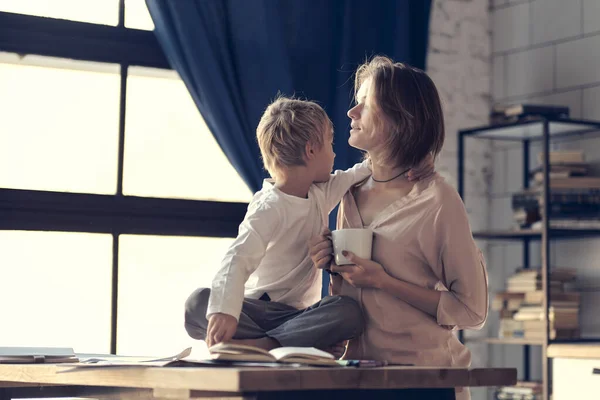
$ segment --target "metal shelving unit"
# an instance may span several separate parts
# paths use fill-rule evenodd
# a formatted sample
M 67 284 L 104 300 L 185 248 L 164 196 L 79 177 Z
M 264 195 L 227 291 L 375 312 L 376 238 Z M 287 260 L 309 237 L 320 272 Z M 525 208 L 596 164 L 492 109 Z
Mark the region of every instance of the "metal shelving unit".
M 551 241 L 556 240 L 595 236 L 600 237 L 600 229 L 559 229 L 551 228 L 548 216 L 548 206 L 550 197 L 549 176 L 549 153 L 551 140 L 567 140 L 577 136 L 596 134 L 600 136 L 600 122 L 596 121 L 561 118 L 539 118 L 530 120 L 497 125 L 484 126 L 459 131 L 458 142 L 458 192 L 464 200 L 464 178 L 465 142 L 466 138 L 520 142 L 522 147 L 523 161 L 523 188 L 529 188 L 530 143 L 540 142 L 543 155 L 543 184 L 541 193 L 543 204 L 541 212 L 542 218 L 541 230 L 489 231 L 473 232 L 474 239 L 517 241 L 523 244 L 523 254 L 522 267 L 529 268 L 530 242 L 541 241 L 541 262 L 542 284 L 544 295 L 543 303 L 547 329 L 545 337 L 540 340 L 513 338 L 498 338 L 468 339 L 495 345 L 523 345 L 523 374 L 526 381 L 530 380 L 530 346 L 542 346 L 542 366 L 543 400 L 549 400 L 551 389 L 550 364 L 551 360 L 546 356 L 549 343 L 576 343 L 598 341 L 585 339 L 553 341 L 549 339 L 549 301 L 548 297 L 549 285 L 550 250 Z M 463 340 L 462 331 L 459 337 Z

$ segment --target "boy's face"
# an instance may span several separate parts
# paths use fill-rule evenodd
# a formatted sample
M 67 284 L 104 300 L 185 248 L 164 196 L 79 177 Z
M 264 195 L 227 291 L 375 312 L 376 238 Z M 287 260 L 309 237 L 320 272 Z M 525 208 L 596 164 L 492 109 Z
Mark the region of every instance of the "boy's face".
M 325 127 L 323 146 L 315 152 L 315 157 L 313 160 L 315 171 L 315 182 L 327 182 L 333 169 L 335 154 L 333 150 L 333 130 L 330 124 L 328 122 Z

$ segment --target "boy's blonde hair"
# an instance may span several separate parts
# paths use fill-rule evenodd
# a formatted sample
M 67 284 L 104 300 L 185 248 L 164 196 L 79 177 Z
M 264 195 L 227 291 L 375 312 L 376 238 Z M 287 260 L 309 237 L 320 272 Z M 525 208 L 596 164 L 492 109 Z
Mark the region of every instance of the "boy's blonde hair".
M 274 179 L 283 168 L 294 166 L 305 165 L 304 155 L 306 143 L 309 143 L 319 149 L 324 145 L 324 133 L 332 130 L 332 123 L 323 108 L 314 102 L 283 97 L 279 97 L 267 107 L 257 127 L 257 138 L 265 168 Z

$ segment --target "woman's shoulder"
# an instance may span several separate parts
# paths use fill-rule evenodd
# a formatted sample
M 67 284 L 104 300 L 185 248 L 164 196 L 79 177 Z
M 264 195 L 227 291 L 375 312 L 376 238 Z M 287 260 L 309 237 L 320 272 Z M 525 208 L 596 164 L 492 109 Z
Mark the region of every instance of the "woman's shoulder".
M 462 204 L 462 200 L 457 191 L 447 180 L 447 179 L 440 174 L 435 172 L 421 183 L 420 197 L 430 201 L 440 209 L 442 205 L 449 206 Z

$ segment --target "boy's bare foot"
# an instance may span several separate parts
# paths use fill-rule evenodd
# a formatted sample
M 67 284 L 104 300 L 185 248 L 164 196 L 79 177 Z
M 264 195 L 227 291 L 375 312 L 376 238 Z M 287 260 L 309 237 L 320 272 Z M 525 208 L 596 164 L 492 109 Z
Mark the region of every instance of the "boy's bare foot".
M 336 359 L 341 359 L 344 354 L 345 354 L 348 341 L 347 340 L 333 345 L 327 348 L 323 349 L 324 351 L 328 352 L 333 355 Z
M 268 337 L 262 337 L 264 338 L 250 339 L 232 339 L 228 341 L 230 343 L 246 345 L 257 347 L 268 351 L 281 346 L 278 341 L 272 338 Z

